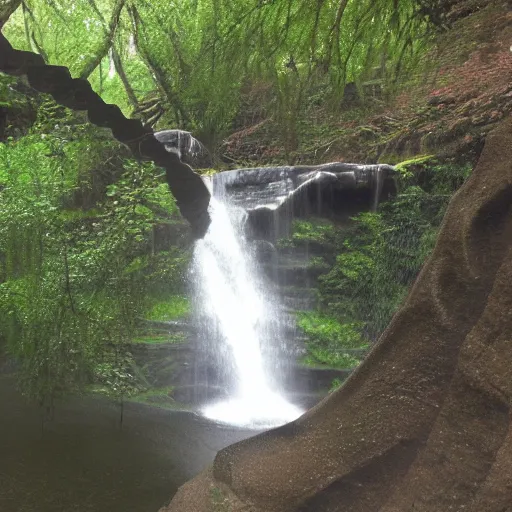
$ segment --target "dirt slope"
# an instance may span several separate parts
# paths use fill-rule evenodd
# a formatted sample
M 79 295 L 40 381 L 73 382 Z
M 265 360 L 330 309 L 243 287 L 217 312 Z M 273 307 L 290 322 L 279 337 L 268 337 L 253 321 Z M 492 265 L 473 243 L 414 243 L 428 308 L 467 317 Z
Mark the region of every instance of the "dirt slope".
M 228 162 L 248 164 L 281 163 L 320 163 L 330 161 L 394 163 L 421 154 L 433 154 L 475 161 L 481 151 L 485 137 L 496 124 L 512 112 L 512 8 L 510 2 L 503 0 L 458 0 L 451 3 L 450 28 L 437 36 L 429 53 L 422 59 L 414 76 L 402 76 L 397 83 L 398 93 L 391 91 L 391 97 L 384 101 L 369 99 L 362 107 L 345 109 L 333 114 L 332 109 L 324 106 L 308 111 L 307 118 L 301 121 L 297 135 L 299 143 L 297 150 L 287 157 L 284 152 L 278 124 L 271 118 L 251 122 L 249 117 L 245 126 L 227 138 L 220 152 Z M 249 91 L 247 101 L 249 110 L 252 100 L 255 110 L 261 99 L 260 90 Z

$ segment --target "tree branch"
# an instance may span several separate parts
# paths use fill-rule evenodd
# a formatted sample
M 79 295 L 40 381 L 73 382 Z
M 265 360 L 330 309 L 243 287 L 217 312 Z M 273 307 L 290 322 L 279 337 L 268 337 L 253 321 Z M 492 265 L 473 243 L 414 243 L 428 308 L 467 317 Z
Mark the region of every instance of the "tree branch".
M 349 0 L 340 0 L 340 3 L 338 7 L 335 20 L 329 31 L 326 42 L 325 61 L 324 66 L 326 71 L 330 67 L 332 56 L 332 51 L 334 44 L 334 40 L 339 40 L 340 34 L 340 29 L 343 16 L 348 4 Z
M 112 13 L 111 19 L 107 30 L 103 17 L 96 7 L 96 11 L 100 14 L 104 29 L 105 35 L 103 42 L 93 59 L 86 63 L 83 69 L 79 75 L 81 79 L 87 79 L 93 72 L 107 55 L 113 43 L 114 36 L 118 26 L 121 12 L 127 0 L 117 0 L 117 2 Z
M 180 72 L 184 78 L 189 74 L 191 67 L 185 60 L 183 56 L 183 52 L 180 44 L 179 37 L 178 33 L 170 25 L 165 31 L 165 33 L 171 43 L 172 46 L 178 60 Z M 146 0 L 141 0 L 146 6 L 152 10 L 159 24 L 162 31 L 166 25 L 154 5 Z
M 164 145 L 158 142 L 150 128 L 144 127 L 140 121 L 133 119 L 127 119 L 116 105 L 106 104 L 86 80 L 72 78 L 68 69 L 61 66 L 46 65 L 42 57 L 35 53 L 15 50 L 0 31 L 0 71 L 15 76 L 26 75 L 30 86 L 38 91 L 52 95 L 56 102 L 77 111 L 83 110 L 87 111 L 90 122 L 101 127 L 110 128 L 115 138 L 129 147 L 137 158 L 151 160 L 165 169 L 166 180 L 174 196 L 182 214 L 191 224 L 196 236 L 203 236 L 211 222 L 207 210 L 211 195 L 201 177 L 197 174 L 174 153 L 166 151 Z
M 133 89 L 124 70 L 121 58 L 117 50 L 115 42 L 112 37 L 112 44 L 110 49 L 112 52 L 112 57 L 116 71 L 118 74 L 123 84 L 129 101 L 133 108 L 137 109 L 139 105 L 137 98 Z M 101 21 L 106 39 L 109 40 L 110 36 L 110 30 L 103 15 L 97 6 L 94 0 L 88 0 L 89 4 Z
M 177 93 L 172 88 L 166 75 L 164 70 L 148 50 L 145 45 L 141 43 L 139 35 L 139 28 L 143 25 L 135 5 L 131 4 L 128 9 L 132 22 L 135 45 L 141 56 L 152 73 L 155 83 L 164 95 L 169 103 L 174 108 L 176 115 L 176 119 L 178 126 L 180 123 L 180 117 L 185 127 L 190 121 L 188 114 Z
M 35 37 L 35 28 L 37 27 L 41 36 L 41 32 L 35 20 L 34 14 L 31 10 L 27 5 L 25 1 L 22 1 L 23 16 L 24 20 L 24 25 L 27 41 L 32 50 L 36 53 L 40 54 L 47 63 L 48 61 L 48 57 L 46 53 L 42 47 L 38 42 Z M 34 28 L 31 32 L 28 21 L 29 17 Z
M 139 102 L 133 89 L 129 81 L 124 69 L 121 58 L 114 43 L 111 49 L 112 53 L 112 57 L 114 64 L 115 69 L 120 78 L 122 82 L 129 101 L 133 108 L 133 109 L 137 109 L 139 106 Z

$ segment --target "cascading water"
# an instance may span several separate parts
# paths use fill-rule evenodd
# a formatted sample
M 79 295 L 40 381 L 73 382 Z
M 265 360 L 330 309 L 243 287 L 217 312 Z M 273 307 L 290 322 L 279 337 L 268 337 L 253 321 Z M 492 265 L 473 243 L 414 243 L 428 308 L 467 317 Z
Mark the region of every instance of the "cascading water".
M 277 391 L 285 389 L 303 403 L 316 396 L 317 391 L 327 389 L 325 381 L 331 373 L 320 374 L 308 368 L 306 373 L 300 359 L 306 352 L 304 341 L 297 332 L 294 312 L 290 310 L 290 298 L 295 299 L 297 294 L 311 300 L 309 252 L 292 256 L 273 244 L 278 240 L 289 236 L 294 218 L 306 218 L 310 215 L 324 216 L 346 224 L 355 213 L 376 209 L 381 198 L 394 193 L 394 168 L 384 165 L 363 165 L 335 162 L 316 166 L 288 166 L 231 170 L 215 174 L 212 180 L 211 226 L 204 239 L 196 243 L 194 263 L 196 320 L 201 347 L 194 360 L 194 397 L 196 403 L 207 404 L 201 411 L 208 417 L 227 423 L 258 428 L 275 426 L 295 419 L 302 412 Z M 253 257 L 253 250 L 258 256 L 258 265 Z M 255 241 L 249 243 L 244 235 Z
M 260 278 L 243 235 L 243 225 L 246 215 L 243 209 L 226 204 L 223 197 L 216 197 L 211 200 L 211 226 L 205 237 L 196 243 L 194 258 L 194 270 L 196 289 L 196 298 L 203 317 L 201 333 L 202 342 L 216 344 L 209 348 L 211 354 L 217 354 L 218 365 L 224 372 L 224 385 L 230 389 L 229 397 L 224 400 L 205 406 L 202 411 L 205 416 L 217 421 L 245 427 L 263 428 L 276 426 L 296 419 L 303 412 L 290 403 L 276 391 L 270 375 L 266 373 L 267 365 L 263 354 L 267 344 L 280 344 L 278 322 L 279 308 L 269 302 L 271 295 Z
M 382 193 L 383 183 L 384 178 L 383 175 L 384 174 L 381 166 L 376 166 L 373 174 L 374 190 L 372 206 L 372 211 L 377 211 Z

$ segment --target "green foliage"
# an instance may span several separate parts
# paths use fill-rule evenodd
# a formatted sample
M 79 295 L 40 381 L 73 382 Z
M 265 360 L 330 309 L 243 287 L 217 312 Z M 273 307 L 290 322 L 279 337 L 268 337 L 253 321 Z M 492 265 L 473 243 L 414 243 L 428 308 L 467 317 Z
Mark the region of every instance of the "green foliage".
M 333 318 L 319 313 L 311 312 L 298 312 L 298 325 L 304 332 L 308 336 L 310 343 L 317 345 L 334 346 L 345 349 L 356 348 L 360 348 L 364 343 L 359 332 L 357 324 L 344 324 Z
M 138 394 L 144 389 L 135 374 L 135 363 L 129 353 L 125 353 L 120 357 L 116 354 L 110 354 L 111 358 L 106 358 L 94 368 L 94 384 L 93 389 L 95 393 L 99 393 L 120 400 Z
M 15 90 L 16 79 L 8 76 L 0 76 L 0 108 L 7 108 L 13 110 L 18 110 L 18 111 L 26 109 L 28 103 L 26 96 Z
M 303 359 L 303 363 L 310 366 L 325 365 L 336 368 L 349 369 L 359 365 L 359 359 L 348 353 L 348 349 L 366 349 L 365 342 L 360 333 L 360 326 L 355 323 L 342 323 L 335 318 L 327 315 L 313 312 L 299 312 L 298 317 L 298 325 L 306 335 L 308 340 L 306 344 L 308 352 L 307 356 Z
M 331 267 L 323 257 L 314 256 L 309 259 L 309 265 L 308 263 L 309 268 L 321 271 L 327 270 Z
M 428 168 L 428 172 L 402 173 L 401 193 L 393 200 L 381 205 L 378 212 L 361 213 L 353 219 L 353 225 L 349 232 L 345 231 L 335 263 L 329 272 L 320 277 L 320 293 L 324 310 L 345 322 L 359 322 L 362 326 L 361 333 L 369 340 L 375 340 L 389 322 L 392 316 L 404 299 L 411 284 L 434 246 L 440 224 L 451 196 L 469 175 L 470 167 L 450 164 L 438 164 Z M 427 159 L 419 163 L 426 165 Z
M 395 167 L 398 172 L 400 173 L 402 178 L 413 178 L 415 168 L 422 165 L 422 167 L 435 161 L 435 155 L 420 155 L 412 159 L 398 163 Z
M 127 347 L 135 332 L 137 318 L 143 317 L 148 306 L 149 292 L 174 285 L 177 292 L 181 290 L 187 253 L 175 247 L 164 253 L 153 253 L 153 231 L 156 224 L 176 218 L 177 210 L 159 171 L 153 165 L 137 163 L 121 158 L 117 147 L 93 129 L 77 124 L 73 126 L 60 122 L 51 132 L 34 134 L 0 145 L 0 340 L 6 339 L 9 351 L 20 363 L 20 384 L 26 394 L 43 402 L 63 393 L 80 390 L 94 382 L 108 394 L 119 398 L 140 390 L 141 376 L 135 372 Z M 93 208 L 87 211 L 76 209 L 77 202 L 84 201 Z M 98 186 L 94 175 L 107 176 Z
M 64 3 L 30 0 L 30 9 L 18 9 L 5 27 L 6 35 L 16 47 L 41 53 L 50 63 L 68 66 L 74 75 L 86 76 L 106 101 L 118 103 L 126 112 L 133 108 L 151 124 L 173 125 L 193 130 L 200 139 L 213 145 L 231 128 L 239 112 L 242 93 L 253 86 L 268 85 L 269 93 L 262 112 L 263 116 L 275 115 L 281 128 L 281 135 L 287 151 L 292 152 L 297 143 L 297 124 L 310 107 L 317 105 L 319 97 L 329 110 L 339 111 L 345 83 L 377 79 L 388 80 L 412 68 L 429 44 L 427 20 L 417 7 L 418 0 L 395 1 L 351 0 L 347 2 L 299 2 L 292 0 L 273 2 L 254 0 L 202 0 L 173 3 L 163 1 L 85 0 L 75 1 L 71 7 Z
M 333 224 L 326 220 L 318 218 L 320 219 L 304 220 L 294 220 L 291 229 L 291 237 L 284 239 L 280 239 L 277 243 L 278 247 L 282 249 L 288 247 L 297 247 L 301 245 L 312 244 L 316 244 L 327 245 L 334 242 L 336 234 L 336 230 Z
M 210 492 L 211 504 L 213 508 L 213 512 L 230 512 L 231 508 L 229 505 L 229 501 L 226 497 L 224 493 L 220 488 L 216 487 L 211 487 Z
M 188 298 L 181 296 L 172 296 L 163 301 L 154 303 L 146 315 L 147 320 L 164 321 L 169 321 L 179 319 L 188 316 L 190 312 L 190 302 Z
M 300 222 L 295 224 L 293 234 L 280 247 L 314 241 L 322 247 L 326 257 L 322 258 L 324 265 L 329 261 L 329 254 L 334 253 L 331 265 L 319 278 L 320 310 L 315 313 L 300 313 L 298 325 L 308 337 L 305 364 L 323 364 L 335 367 L 351 368 L 357 364 L 357 359 L 347 350 L 367 347 L 379 337 L 406 296 L 422 265 L 433 249 L 445 210 L 452 195 L 470 174 L 470 166 L 439 162 L 430 157 L 421 157 L 404 163 L 399 167 L 398 184 L 401 191 L 393 200 L 381 204 L 377 212 L 366 212 L 353 217 L 351 225 L 338 228 Z
M 170 334 L 146 335 L 133 338 L 132 343 L 143 344 L 155 345 L 164 344 L 178 344 L 186 342 L 186 334 L 179 332 L 181 333 Z
M 322 219 L 318 219 L 316 222 L 310 221 L 302 221 L 298 220 L 294 221 L 292 228 L 292 240 L 295 242 L 320 242 L 324 243 L 333 238 L 335 230 L 332 224 Z
M 360 359 L 357 358 L 350 354 L 341 352 L 337 352 L 332 349 L 324 349 L 313 346 L 308 346 L 308 355 L 303 359 L 303 363 L 309 366 L 313 366 L 324 365 L 332 368 L 351 369 L 359 365 Z
M 343 382 L 341 379 L 337 378 L 332 380 L 331 386 L 329 390 L 329 393 L 331 393 L 335 391 L 341 387 L 343 383 Z

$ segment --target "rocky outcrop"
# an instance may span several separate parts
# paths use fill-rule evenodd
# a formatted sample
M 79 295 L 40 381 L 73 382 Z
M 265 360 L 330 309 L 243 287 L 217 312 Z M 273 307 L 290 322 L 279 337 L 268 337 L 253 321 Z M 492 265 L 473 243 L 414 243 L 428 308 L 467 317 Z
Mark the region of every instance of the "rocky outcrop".
M 222 172 L 213 177 L 213 193 L 215 197 L 228 196 L 230 203 L 243 207 L 248 213 L 247 225 L 249 237 L 257 239 L 276 238 L 287 235 L 291 218 L 308 216 L 313 214 L 326 217 L 341 216 L 347 217 L 375 207 L 377 203 L 395 193 L 394 168 L 388 165 L 363 165 L 336 162 L 313 166 L 288 166 L 242 169 Z
M 212 161 L 211 156 L 206 147 L 197 140 L 190 132 L 177 129 L 170 129 L 161 131 L 155 132 L 155 138 L 164 145 L 167 151 L 178 155 L 182 162 L 190 165 L 195 168 L 204 168 L 212 165 Z
M 343 387 L 294 422 L 219 451 L 212 468 L 181 488 L 165 512 L 213 512 L 217 510 L 264 512 L 410 512 L 468 511 L 475 512 L 508 512 L 512 502 L 512 427 L 510 409 L 512 394 L 512 146 L 512 119 L 507 120 L 488 136 L 483 153 L 473 175 L 452 199 L 433 255 L 423 269 L 407 300 L 368 357 Z

